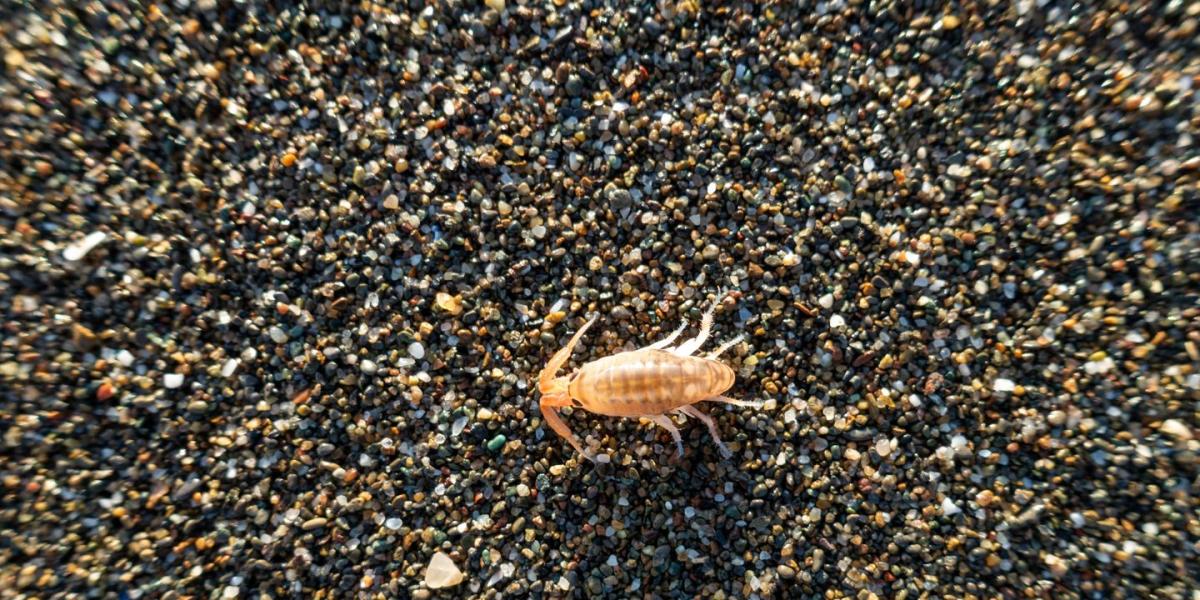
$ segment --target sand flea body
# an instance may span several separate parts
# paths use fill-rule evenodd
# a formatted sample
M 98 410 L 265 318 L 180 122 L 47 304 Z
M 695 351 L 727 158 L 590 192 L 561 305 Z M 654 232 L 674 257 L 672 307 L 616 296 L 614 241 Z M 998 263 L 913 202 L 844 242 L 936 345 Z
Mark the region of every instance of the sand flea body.
M 721 441 L 714 420 L 693 405 L 702 401 L 714 401 L 746 406 L 759 406 L 758 403 L 735 400 L 722 395 L 735 381 L 734 370 L 717 360 L 720 354 L 741 340 L 741 335 L 727 342 L 703 357 L 691 356 L 709 338 L 717 302 L 705 313 L 697 336 L 676 346 L 670 346 L 683 330 L 682 326 L 665 339 L 641 349 L 619 353 L 587 363 L 571 375 L 558 377 L 557 372 L 568 359 L 575 346 L 595 320 L 590 320 L 576 332 L 566 346 L 555 353 L 539 377 L 540 407 L 547 424 L 585 457 L 592 458 L 559 415 L 557 408 L 571 406 L 607 416 L 647 418 L 667 430 L 673 438 L 679 455 L 683 453 L 681 436 L 669 414 L 676 414 L 697 419 L 706 425 L 722 454 L 728 457 L 731 453 Z

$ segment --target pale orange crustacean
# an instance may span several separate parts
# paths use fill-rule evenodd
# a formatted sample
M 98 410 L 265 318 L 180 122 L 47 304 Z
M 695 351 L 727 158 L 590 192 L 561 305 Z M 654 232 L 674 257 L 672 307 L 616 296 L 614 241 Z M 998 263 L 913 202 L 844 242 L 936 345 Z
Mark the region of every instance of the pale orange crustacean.
M 735 377 L 731 368 L 715 359 L 743 338 L 739 335 L 703 357 L 691 356 L 709 337 L 715 311 L 722 298 L 722 293 L 703 315 L 698 336 L 673 347 L 669 346 L 685 328 L 685 323 L 663 340 L 637 350 L 623 352 L 589 362 L 569 376 L 556 376 L 585 332 L 595 322 L 595 316 L 575 333 L 566 346 L 555 353 L 539 376 L 540 409 L 548 425 L 585 457 L 594 460 L 594 456 L 586 450 L 558 414 L 558 408 L 571 406 L 602 415 L 622 417 L 644 417 L 667 430 L 673 438 L 679 456 L 683 454 L 681 435 L 669 415 L 673 413 L 695 418 L 705 424 L 723 455 L 729 457 L 731 453 L 721 440 L 713 419 L 693 405 L 702 401 L 715 401 L 741 406 L 760 407 L 761 403 L 737 400 L 721 395 L 733 385 Z

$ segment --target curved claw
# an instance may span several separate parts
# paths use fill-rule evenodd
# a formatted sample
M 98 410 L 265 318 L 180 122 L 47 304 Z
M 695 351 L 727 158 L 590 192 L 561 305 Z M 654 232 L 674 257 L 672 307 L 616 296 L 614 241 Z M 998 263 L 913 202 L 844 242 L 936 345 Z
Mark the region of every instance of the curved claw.
M 596 321 L 596 316 L 593 316 L 574 334 L 566 346 L 560 349 L 553 355 L 539 375 L 539 386 L 544 392 L 552 385 L 558 371 L 569 358 L 574 348 L 588 329 Z

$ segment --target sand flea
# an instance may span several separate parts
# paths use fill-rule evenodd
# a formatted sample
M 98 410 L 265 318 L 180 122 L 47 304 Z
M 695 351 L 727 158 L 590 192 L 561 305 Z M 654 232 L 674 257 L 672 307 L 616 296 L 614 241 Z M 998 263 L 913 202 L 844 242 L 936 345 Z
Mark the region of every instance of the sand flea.
M 735 382 L 734 370 L 717 360 L 722 353 L 743 339 L 740 335 L 724 343 L 703 357 L 692 355 L 707 341 L 722 294 L 703 315 L 698 336 L 672 347 L 672 344 L 686 326 L 686 322 L 663 340 L 637 350 L 623 352 L 587 363 L 572 374 L 560 377 L 556 375 L 586 331 L 595 322 L 595 316 L 575 333 L 566 346 L 555 353 L 539 376 L 541 411 L 548 425 L 586 458 L 594 459 L 560 417 L 557 409 L 569 406 L 608 416 L 646 418 L 667 430 L 672 435 L 679 457 L 684 452 L 680 433 L 669 415 L 676 414 L 697 419 L 707 427 L 724 457 L 732 455 L 722 441 L 712 418 L 693 405 L 703 401 L 712 401 L 744 406 L 760 407 L 761 403 L 736 400 L 723 395 Z

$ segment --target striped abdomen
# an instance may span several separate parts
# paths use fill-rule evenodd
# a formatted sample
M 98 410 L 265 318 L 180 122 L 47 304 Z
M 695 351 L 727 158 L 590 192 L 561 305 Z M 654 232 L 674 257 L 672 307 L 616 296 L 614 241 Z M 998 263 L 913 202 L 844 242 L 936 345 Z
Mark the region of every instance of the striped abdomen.
M 584 365 L 569 382 L 569 396 L 591 412 L 612 416 L 636 416 L 661 414 L 721 394 L 732 386 L 735 377 L 732 369 L 722 363 L 697 357 L 681 357 L 662 350 L 640 350 L 616 354 Z

